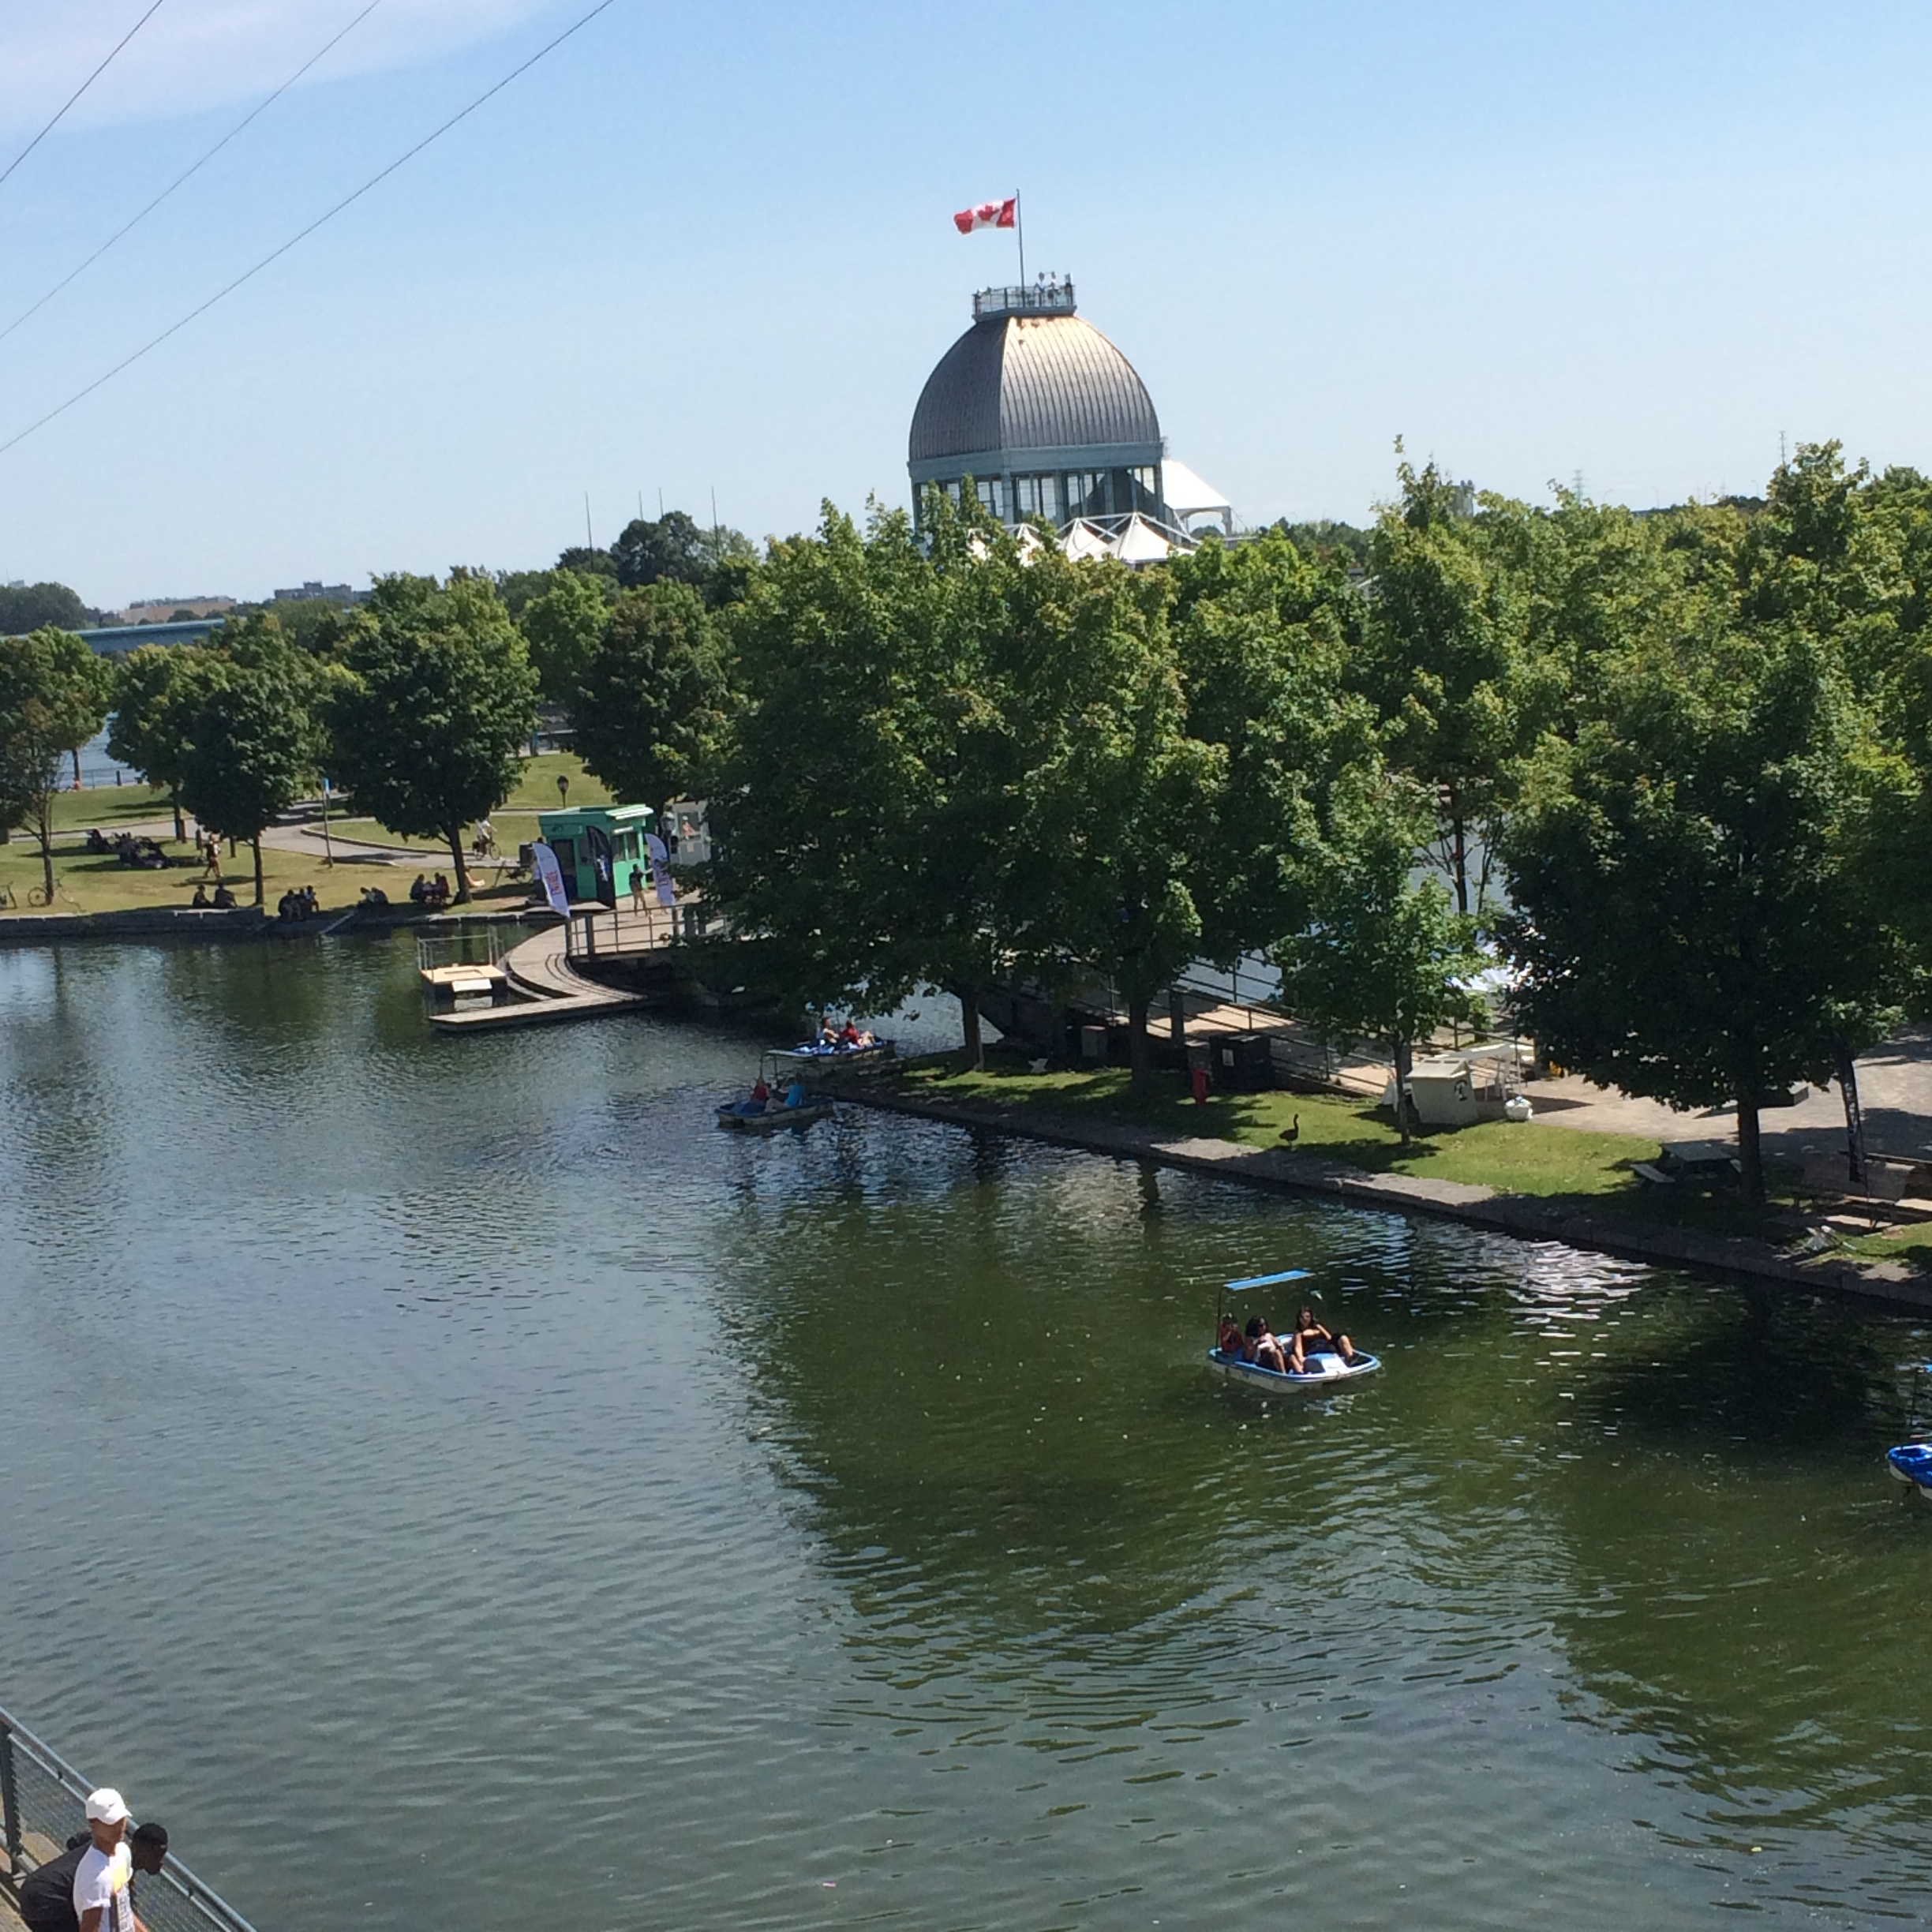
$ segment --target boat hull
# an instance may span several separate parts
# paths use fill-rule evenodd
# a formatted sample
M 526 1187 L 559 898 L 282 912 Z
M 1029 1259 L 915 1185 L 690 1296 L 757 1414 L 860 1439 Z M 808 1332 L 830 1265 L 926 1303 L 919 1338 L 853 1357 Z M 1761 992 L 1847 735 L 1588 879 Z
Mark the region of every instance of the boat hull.
M 1379 1371 L 1380 1358 L 1358 1350 L 1354 1363 L 1346 1363 L 1334 1354 L 1321 1353 L 1310 1357 L 1310 1371 L 1302 1374 L 1285 1374 L 1226 1356 L 1218 1348 L 1208 1351 L 1208 1364 L 1227 1380 L 1271 1392 L 1305 1391 L 1336 1388 Z
M 1932 1500 L 1932 1444 L 1908 1443 L 1893 1447 L 1887 1451 L 1887 1465 L 1889 1473 L 1901 1484 L 1916 1488 L 1921 1494 Z
M 829 1115 L 834 1110 L 830 1102 L 812 1102 L 800 1106 L 754 1111 L 725 1106 L 717 1110 L 717 1125 L 726 1130 L 752 1134 L 769 1134 L 784 1129 L 805 1127 Z

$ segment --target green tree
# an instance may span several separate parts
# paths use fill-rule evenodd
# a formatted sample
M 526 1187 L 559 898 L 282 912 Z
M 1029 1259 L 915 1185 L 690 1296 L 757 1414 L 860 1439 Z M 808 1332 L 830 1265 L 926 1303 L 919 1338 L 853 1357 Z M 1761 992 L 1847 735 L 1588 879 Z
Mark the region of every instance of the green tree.
M 588 769 L 625 799 L 652 805 L 661 824 L 668 802 L 690 792 L 719 744 L 730 702 L 728 660 L 713 620 L 697 591 L 686 582 L 665 578 L 624 593 L 608 613 L 571 683 L 566 706 L 575 731 L 574 745 Z
M 1175 598 L 1170 619 L 1185 687 L 1189 735 L 1225 749 L 1228 777 L 1214 795 L 1211 822 L 1200 829 L 1195 841 L 1205 855 L 1193 888 L 1202 922 L 1200 954 L 1225 968 L 1297 927 L 1307 910 L 1304 859 L 1318 840 L 1320 803 L 1342 772 L 1375 754 L 1373 707 L 1348 687 L 1348 667 L 1359 645 L 1363 601 L 1333 556 L 1317 560 L 1271 532 L 1234 549 L 1212 539 L 1170 566 Z
M 1668 647 L 1649 644 L 1624 654 L 1573 743 L 1552 737 L 1541 748 L 1503 843 L 1515 909 L 1498 928 L 1521 973 L 1520 1015 L 1549 1055 L 1601 1082 L 1685 1107 L 1736 1104 L 1740 1163 L 1750 1198 L 1764 1198 L 1758 1109 L 1793 1080 L 1822 1081 L 1839 1065 L 1838 1043 L 1853 1053 L 1885 1035 L 1907 981 L 1904 951 L 1868 894 L 1871 829 L 1911 788 L 1908 773 L 1884 749 L 1841 659 L 1788 616 L 1754 623 L 1734 587 L 1687 599 Z
M 1018 881 L 1035 959 L 1056 948 L 1068 961 L 1106 975 L 1127 1005 L 1132 1085 L 1144 1093 L 1151 1078 L 1148 1019 L 1153 996 L 1198 954 L 1202 941 L 1201 880 L 1215 862 L 1210 836 L 1228 770 L 1228 748 L 1191 736 L 1181 662 L 1166 620 L 1172 586 L 1163 573 L 1136 574 L 1111 563 L 1072 563 L 1047 547 L 1013 573 L 1010 611 L 1028 646 L 1015 694 L 1024 731 L 1019 848 L 1027 857 Z
M 567 571 L 545 574 L 544 589 L 525 602 L 518 620 L 545 701 L 568 709 L 611 616 L 613 579 Z
M 230 661 L 215 676 L 185 683 L 172 702 L 186 746 L 181 776 L 181 796 L 200 823 L 223 837 L 249 844 L 253 856 L 255 905 L 265 902 L 261 834 L 283 815 L 313 780 L 320 735 L 309 706 L 311 688 L 284 667 L 247 665 Z
M 182 786 L 189 747 L 188 720 L 208 686 L 220 676 L 227 660 L 216 650 L 189 645 L 140 646 L 121 658 L 116 665 L 107 745 L 110 755 L 139 773 L 149 784 L 167 791 L 174 814 L 175 839 L 184 839 Z
M 77 594 L 64 584 L 47 582 L 30 585 L 0 586 L 0 635 L 18 635 L 50 626 L 71 632 L 88 627 L 90 614 Z
M 449 844 L 460 904 L 471 897 L 462 841 L 463 826 L 494 811 L 515 785 L 521 751 L 534 724 L 537 681 L 522 639 L 487 578 L 458 571 L 441 587 L 432 578 L 396 576 L 380 579 L 370 608 L 374 623 L 351 642 L 344 663 L 348 676 L 328 705 L 333 770 L 354 793 L 358 807 L 394 830 L 415 836 L 440 835 Z
M 1439 803 L 1438 859 L 1454 883 L 1458 912 L 1470 912 L 1470 835 L 1479 833 L 1487 849 L 1509 800 L 1516 762 L 1533 743 L 1562 687 L 1530 646 L 1528 589 L 1496 526 L 1521 523 L 1522 507 L 1486 496 L 1473 515 L 1466 486 L 1451 485 L 1431 465 L 1419 473 L 1405 462 L 1398 468 L 1402 500 L 1381 513 L 1370 548 L 1372 594 L 1358 676 L 1387 721 L 1386 743 L 1391 762 L 1432 790 Z
M 54 897 L 52 801 L 60 787 L 62 760 L 102 728 L 112 691 L 112 670 L 82 639 L 51 626 L 44 626 L 24 636 L 0 638 L 0 809 L 9 829 L 22 823 L 32 826 L 39 845 L 46 897 Z
M 1282 973 L 1283 1002 L 1320 1038 L 1341 1046 L 1367 1038 L 1389 1050 L 1395 1073 L 1396 1115 L 1402 1145 L 1410 1143 L 1413 1111 L 1409 1091 L 1413 1048 L 1452 1020 L 1477 1026 L 1486 1017 L 1483 1000 L 1466 983 L 1490 964 L 1477 946 L 1477 921 L 1456 909 L 1440 880 L 1413 877 L 1419 841 L 1427 835 L 1430 816 L 1428 796 L 1412 784 L 1365 764 L 1354 767 L 1324 801 L 1323 840 L 1303 860 L 1312 915 L 1307 926 L 1280 941 L 1273 950 Z

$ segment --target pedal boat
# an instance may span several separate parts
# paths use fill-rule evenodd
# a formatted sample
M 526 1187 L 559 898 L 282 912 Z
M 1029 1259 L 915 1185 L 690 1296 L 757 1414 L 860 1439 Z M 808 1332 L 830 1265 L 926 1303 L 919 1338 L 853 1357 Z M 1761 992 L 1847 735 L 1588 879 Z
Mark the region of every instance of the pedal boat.
M 1891 1475 L 1901 1484 L 1916 1488 L 1920 1494 L 1932 1500 L 1932 1443 L 1911 1443 L 1891 1447 L 1886 1453 L 1887 1466 Z

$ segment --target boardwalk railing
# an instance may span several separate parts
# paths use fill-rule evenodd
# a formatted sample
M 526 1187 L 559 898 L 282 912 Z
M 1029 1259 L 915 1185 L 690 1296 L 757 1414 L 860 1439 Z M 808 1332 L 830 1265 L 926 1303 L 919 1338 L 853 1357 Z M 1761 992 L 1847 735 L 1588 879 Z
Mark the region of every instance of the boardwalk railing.
M 566 957 L 572 960 L 608 958 L 647 953 L 698 939 L 717 930 L 709 920 L 702 903 L 693 897 L 671 908 L 648 902 L 641 912 L 623 903 L 617 909 L 573 904 L 567 927 Z
M 97 1787 L 3 1709 L 0 1709 L 0 1841 L 4 1843 L 7 1867 L 2 1882 L 17 1899 L 22 1881 L 33 1868 L 62 1854 L 70 1834 L 85 1829 L 84 1803 L 88 1793 Z M 136 1887 L 137 1915 L 151 1932 L 254 1932 L 249 1923 L 170 1853 L 158 1875 L 137 1875 Z

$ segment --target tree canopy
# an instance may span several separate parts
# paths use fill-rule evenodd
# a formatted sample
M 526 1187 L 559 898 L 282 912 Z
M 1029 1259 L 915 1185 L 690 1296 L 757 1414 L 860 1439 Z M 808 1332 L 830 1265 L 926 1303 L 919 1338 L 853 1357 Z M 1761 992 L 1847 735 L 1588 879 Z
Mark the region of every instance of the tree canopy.
M 39 844 L 46 896 L 51 902 L 55 890 L 52 862 L 52 799 L 60 784 L 62 761 L 101 729 L 112 694 L 111 668 L 82 640 L 50 624 L 21 636 L 0 638 L 0 811 L 8 828 L 31 824 Z
M 373 622 L 351 640 L 343 662 L 346 676 L 327 707 L 334 771 L 354 794 L 358 807 L 396 831 L 414 836 L 441 836 L 449 845 L 460 903 L 470 897 L 462 828 L 496 809 L 515 785 L 521 751 L 534 725 L 537 682 L 523 640 L 488 578 L 458 571 L 442 586 L 432 578 L 398 575 L 380 579 L 369 609 Z

